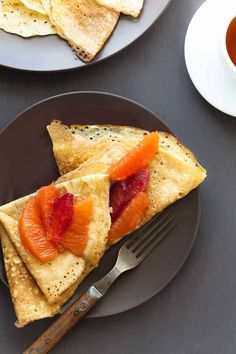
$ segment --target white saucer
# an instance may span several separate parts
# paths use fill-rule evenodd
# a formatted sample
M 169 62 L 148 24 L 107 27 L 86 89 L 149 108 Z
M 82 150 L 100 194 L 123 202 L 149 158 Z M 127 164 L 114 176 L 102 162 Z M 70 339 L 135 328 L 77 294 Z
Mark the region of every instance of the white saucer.
M 236 79 L 228 69 L 221 51 L 220 40 L 222 24 L 227 17 L 228 19 L 230 13 L 232 18 L 236 11 L 236 2 L 231 0 L 224 1 L 220 0 L 207 0 L 197 11 L 191 21 L 186 34 L 185 43 L 185 60 L 188 72 L 191 79 L 196 88 L 203 97 L 214 107 L 223 112 L 232 116 L 236 117 Z

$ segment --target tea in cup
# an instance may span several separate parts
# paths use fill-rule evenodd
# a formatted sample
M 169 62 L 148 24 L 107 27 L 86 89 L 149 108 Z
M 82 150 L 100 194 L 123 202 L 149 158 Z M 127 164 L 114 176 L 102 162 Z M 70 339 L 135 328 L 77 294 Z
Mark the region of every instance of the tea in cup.
M 236 77 L 236 14 L 232 17 L 226 21 L 226 23 L 224 27 L 223 43 L 223 52 L 224 58 L 227 64 L 227 65 L 235 75 Z

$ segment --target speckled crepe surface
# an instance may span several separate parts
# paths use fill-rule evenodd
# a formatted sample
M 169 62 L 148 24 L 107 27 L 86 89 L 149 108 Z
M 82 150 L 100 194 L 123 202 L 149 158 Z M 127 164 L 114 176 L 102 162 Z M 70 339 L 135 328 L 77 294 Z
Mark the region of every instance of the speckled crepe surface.
M 70 127 L 65 126 L 59 122 L 55 121 L 48 126 L 48 130 L 52 140 L 54 153 L 60 172 L 68 172 L 59 178 L 58 182 L 92 173 L 106 173 L 111 165 L 118 160 L 142 139 L 146 131 L 133 127 L 111 126 L 84 126 L 74 125 Z M 159 149 L 154 160 L 150 163 L 148 167 L 150 171 L 150 183 L 147 191 L 149 196 L 150 204 L 141 221 L 142 224 L 148 221 L 155 215 L 173 203 L 182 198 L 202 183 L 206 176 L 206 171 L 197 161 L 192 152 L 169 133 L 159 132 Z
M 46 14 L 42 14 L 28 8 L 20 1 L 14 0 L 2 0 L 0 3 L 0 28 L 7 32 L 19 35 L 23 37 L 42 36 L 46 35 L 55 34 L 56 32 L 49 18 Z
M 97 2 L 98 3 L 109 8 L 122 13 L 126 15 L 130 15 L 134 17 L 138 17 L 143 7 L 144 1 L 145 0 L 96 0 Z
M 43 4 L 52 22 L 56 28 L 58 34 L 70 44 L 80 59 L 87 62 L 91 61 L 101 49 L 113 31 L 119 18 L 119 13 L 106 7 L 100 5 L 94 0 L 43 0 Z
M 89 269 L 91 269 L 97 265 L 105 250 L 108 231 L 110 227 L 109 198 L 109 179 L 107 175 L 94 175 L 72 181 L 68 181 L 58 186 L 84 199 L 92 196 L 94 209 L 92 221 L 89 226 L 89 239 L 82 259 L 67 251 L 60 254 L 53 260 L 47 263 L 42 263 L 28 252 L 21 243 L 18 227 L 18 221 L 22 210 L 29 197 L 22 198 L 16 201 L 0 207 L 0 214 L 2 243 L 6 268 L 11 294 L 17 294 L 17 298 L 12 297 L 18 319 L 18 326 L 22 326 L 31 321 L 37 319 L 52 316 L 59 311 L 61 307 L 73 294 L 79 284 L 87 274 Z M 21 275 L 29 288 L 29 296 L 22 299 L 24 289 L 18 279 Z M 35 310 L 39 303 L 41 304 L 37 313 Z M 27 306 L 29 311 L 24 313 Z

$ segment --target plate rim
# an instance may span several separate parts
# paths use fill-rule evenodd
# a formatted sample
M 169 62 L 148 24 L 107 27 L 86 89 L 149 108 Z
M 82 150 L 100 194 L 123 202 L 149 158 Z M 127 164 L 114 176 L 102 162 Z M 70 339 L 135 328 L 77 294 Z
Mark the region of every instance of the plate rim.
M 212 1 L 207 0 L 201 4 L 197 9 L 193 15 L 187 27 L 184 40 L 184 58 L 186 67 L 190 80 L 200 96 L 210 105 L 215 109 L 220 112 L 226 114 L 230 118 L 236 118 L 236 113 L 223 105 L 223 106 L 218 102 L 215 101 L 212 96 L 210 96 L 204 91 L 202 89 L 201 85 L 198 80 L 195 79 L 192 68 L 190 64 L 189 55 L 189 44 L 191 39 L 191 35 L 194 27 L 194 22 L 199 19 L 207 8 L 212 6 Z M 223 62 L 220 57 L 221 53 L 219 53 L 219 57 L 217 59 L 217 65 L 221 67 L 223 66 Z M 214 41 L 213 46 L 218 45 L 217 40 Z M 228 81 L 232 81 L 231 77 Z
M 4 133 L 5 130 L 9 128 L 11 124 L 13 124 L 16 119 L 21 118 L 19 117 L 35 107 L 49 101 L 62 97 L 80 94 L 91 94 L 102 95 L 118 98 L 131 103 L 147 111 L 151 114 L 157 119 L 164 125 L 168 128 L 172 135 L 173 135 L 179 139 L 177 136 L 158 115 L 142 104 L 130 98 L 125 97 L 118 94 L 102 91 L 94 90 L 96 91 L 87 90 L 84 90 L 80 91 L 73 91 L 65 92 L 48 97 L 36 102 L 24 109 L 10 120 L 0 131 L 0 135 Z
M 20 68 L 16 67 L 10 65 L 0 64 L 0 68 L 6 68 L 14 70 L 23 72 L 42 73 L 52 73 L 68 71 L 79 70 L 84 69 L 91 66 L 99 63 L 111 58 L 122 51 L 130 46 L 143 36 L 146 32 L 150 30 L 153 26 L 159 19 L 167 9 L 173 0 L 167 0 L 166 4 L 163 8 L 158 17 L 153 20 L 144 31 L 133 40 L 129 43 L 123 47 L 109 55 L 103 58 L 99 59 L 96 60 L 96 56 L 91 62 L 85 63 L 81 66 L 70 67 L 61 69 L 51 69 L 47 70 L 33 69 Z M 1 29 L 0 30 L 1 30 L 9 34 L 11 34 Z M 35 37 L 30 37 L 33 38 Z
M 188 258 L 193 248 L 197 238 L 201 217 L 202 210 L 201 203 L 199 188 L 196 188 L 196 199 L 197 215 L 195 224 L 193 230 L 193 234 L 189 248 L 179 265 L 176 269 L 161 287 L 157 291 L 153 291 L 149 297 L 145 300 L 141 300 L 135 303 L 132 307 L 128 306 L 123 306 L 122 310 L 113 310 L 112 312 L 108 312 L 108 311 L 104 314 L 93 314 L 92 310 L 85 318 L 100 318 L 107 317 L 120 314 L 138 307 L 150 300 L 156 295 L 158 295 L 176 276 L 178 274 Z M 55 95 L 48 97 L 33 104 L 16 115 L 7 125 L 0 130 L 0 140 L 2 135 L 18 118 L 19 120 L 21 116 L 37 106 L 49 101 L 63 97 L 75 95 L 92 94 L 117 98 L 137 106 L 143 109 L 154 116 L 157 120 L 167 127 L 171 134 L 173 134 L 176 138 L 176 136 L 165 122 L 160 118 L 152 111 L 143 105 L 131 99 L 116 94 L 100 91 L 89 91 L 77 91 L 67 92 L 60 94 Z M 7 286 L 1 278 L 0 282 Z M 63 306 L 62 308 L 60 313 L 63 313 Z

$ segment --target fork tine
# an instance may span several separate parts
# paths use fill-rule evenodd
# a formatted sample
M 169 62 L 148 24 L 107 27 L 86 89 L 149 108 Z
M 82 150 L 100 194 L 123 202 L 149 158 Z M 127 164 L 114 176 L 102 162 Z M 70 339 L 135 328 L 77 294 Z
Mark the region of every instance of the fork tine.
M 156 247 L 162 240 L 168 234 L 174 229 L 177 224 L 176 222 L 171 222 L 168 227 L 165 228 L 162 232 L 157 238 L 153 238 L 150 242 L 150 243 L 145 246 L 136 256 L 139 260 L 140 261 L 144 260 L 149 254 L 149 253 L 153 251 Z
M 155 237 L 156 234 L 160 233 L 165 226 L 168 225 L 171 220 L 175 218 L 170 214 L 166 216 L 164 217 L 166 218 L 162 218 L 159 222 L 152 225 L 151 226 L 143 236 L 131 247 L 131 251 L 135 253 L 136 252 L 142 248 L 148 242 L 150 238 Z
M 163 221 L 164 220 L 170 215 L 171 215 L 170 212 L 162 212 L 152 219 L 147 223 L 139 229 L 137 231 L 133 231 L 135 235 L 129 239 L 126 243 L 126 246 L 128 249 L 132 247 L 139 239 L 144 237 L 144 233 L 151 227 L 155 224 L 156 225 Z

